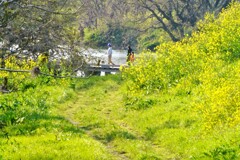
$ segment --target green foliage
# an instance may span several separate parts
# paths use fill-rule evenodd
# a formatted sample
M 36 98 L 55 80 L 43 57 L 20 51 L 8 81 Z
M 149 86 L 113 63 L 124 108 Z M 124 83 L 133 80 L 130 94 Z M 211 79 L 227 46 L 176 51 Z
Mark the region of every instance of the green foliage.
M 103 46 L 107 46 L 105 45 L 109 42 L 106 40 L 106 36 L 105 33 L 100 31 L 101 30 L 92 30 L 87 28 L 87 29 L 84 30 L 85 35 L 84 38 L 84 44 L 90 47 L 95 48 L 101 47 Z
M 129 44 L 133 46 L 136 45 L 137 41 L 137 40 L 133 38 L 136 37 L 135 33 L 132 31 L 120 26 L 109 26 L 107 27 L 95 29 L 86 28 L 84 31 L 85 34 L 84 39 L 84 44 L 89 47 L 96 48 L 107 48 L 107 43 L 111 42 L 115 49 L 121 49 L 125 48 Z
M 138 46 L 137 47 L 139 51 L 148 50 L 154 51 L 155 48 L 160 45 L 160 43 L 166 42 L 169 41 L 171 41 L 167 38 L 168 36 L 160 30 L 155 30 L 151 29 L 147 31 L 140 35 L 139 36 L 137 40 L 138 44 L 137 42 Z
M 223 146 L 218 147 L 213 150 L 209 152 L 205 153 L 204 154 L 207 159 L 218 160 L 235 160 L 239 159 L 239 155 L 238 154 L 239 148 L 235 148 L 227 145 L 228 146 L 223 145 Z
M 153 97 L 148 97 L 150 98 L 143 97 L 140 95 L 136 95 L 136 97 L 131 97 L 131 98 L 128 96 L 123 97 L 125 98 L 125 103 L 126 101 L 125 105 L 127 108 L 128 109 L 140 110 L 149 108 L 155 105 L 155 103 L 156 105 L 158 101 L 159 100 Z
M 6 94 L 2 94 L 0 98 L 0 128 L 3 128 L 4 130 L 0 132 L 1 135 L 5 132 L 10 135 L 13 134 L 23 134 L 30 133 L 39 127 L 37 125 L 28 126 L 30 120 L 34 119 L 38 121 L 36 117 L 43 116 L 49 113 L 49 108 L 57 103 L 63 102 L 72 97 L 72 91 L 69 87 L 73 88 L 72 84 L 70 79 L 56 79 L 52 77 L 43 75 L 33 76 L 26 72 L 8 72 L 4 71 L 0 73 L 0 76 L 5 77 L 9 80 L 6 85 L 8 91 L 9 90 L 13 93 Z M 20 70 L 31 71 L 33 67 L 39 65 L 41 72 L 48 71 L 48 68 L 46 64 L 46 56 L 40 56 L 37 62 L 31 60 L 27 61 L 18 59 L 14 56 L 11 56 L 5 59 L 5 67 L 9 69 L 16 70 Z M 15 132 L 19 129 L 20 133 Z M 61 90 L 59 87 L 60 85 L 62 88 Z

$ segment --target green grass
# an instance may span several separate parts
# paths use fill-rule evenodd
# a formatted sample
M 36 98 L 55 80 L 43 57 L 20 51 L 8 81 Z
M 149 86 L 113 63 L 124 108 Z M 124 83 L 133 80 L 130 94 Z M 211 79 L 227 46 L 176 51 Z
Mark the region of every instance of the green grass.
M 100 143 L 86 136 L 81 136 L 71 133 L 60 133 L 62 132 L 54 134 L 47 134 L 31 136 L 25 137 L 27 136 L 21 136 L 13 137 L 8 140 L 1 139 L 1 150 L 3 151 L 2 156 L 6 159 L 19 159 L 30 160 L 37 159 L 35 160 L 44 159 L 101 159 L 106 159 L 111 158 L 103 144 Z
M 54 89 L 49 86 L 47 90 L 52 94 L 52 106 L 48 108 L 48 112 L 40 114 L 33 113 L 27 118 L 23 124 L 19 124 L 4 128 L 1 133 L 0 142 L 0 159 L 105 159 L 170 159 L 217 159 L 223 152 L 226 157 L 233 159 L 239 153 L 238 141 L 239 137 L 235 129 L 221 129 L 206 133 L 202 127 L 202 121 L 198 113 L 192 108 L 191 101 L 197 96 L 189 94 L 176 96 L 169 93 L 159 93 L 145 97 L 140 103 L 143 107 L 138 107 L 139 103 L 133 104 L 133 106 L 126 105 L 124 100 L 126 88 L 120 75 L 110 75 L 103 77 L 94 77 L 75 81 L 75 94 L 70 90 L 62 90 L 58 88 Z M 150 99 L 155 103 L 148 103 Z

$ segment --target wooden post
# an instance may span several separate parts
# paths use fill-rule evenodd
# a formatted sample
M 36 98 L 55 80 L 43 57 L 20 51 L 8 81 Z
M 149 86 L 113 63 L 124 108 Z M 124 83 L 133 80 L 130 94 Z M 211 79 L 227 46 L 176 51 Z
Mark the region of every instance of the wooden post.
M 6 77 L 3 78 L 2 86 L 0 86 L 1 91 L 2 93 L 6 93 L 9 91 L 7 90 L 8 78 Z
M 5 51 L 6 50 L 2 49 L 1 55 L 0 59 L 1 57 L 1 68 L 5 68 L 5 60 L 4 59 Z
M 6 77 L 3 78 L 2 89 L 7 90 L 8 78 Z
M 38 76 L 40 73 L 40 68 L 37 66 L 33 68 L 31 72 L 33 74 L 31 75 L 35 77 Z

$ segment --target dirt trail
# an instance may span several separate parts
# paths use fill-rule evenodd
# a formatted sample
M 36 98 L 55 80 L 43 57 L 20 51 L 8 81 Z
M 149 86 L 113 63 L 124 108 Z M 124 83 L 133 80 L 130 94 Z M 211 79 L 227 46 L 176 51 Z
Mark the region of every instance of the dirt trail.
M 134 159 L 137 153 L 141 153 L 148 152 L 152 153 L 158 157 L 154 159 L 162 159 L 162 154 L 166 155 L 170 151 L 168 151 L 157 144 L 148 139 L 138 132 L 134 127 L 129 125 L 123 117 L 128 116 L 126 111 L 123 107 L 122 100 L 122 96 L 116 96 L 118 91 L 119 90 L 115 89 L 111 93 L 101 94 L 92 91 L 79 93 L 78 98 L 73 102 L 64 107 L 64 110 L 60 112 L 65 118 L 70 123 L 79 128 L 83 130 L 85 134 L 101 143 L 114 158 L 115 159 L 123 160 Z M 134 147 L 134 143 L 138 147 L 140 144 L 140 147 L 134 150 L 135 153 L 130 153 L 133 152 L 131 148 L 125 147 L 125 142 L 127 142 Z M 85 98 L 90 97 L 92 98 Z
M 125 155 L 125 152 L 118 152 L 115 148 L 115 146 L 110 143 L 105 143 L 105 142 L 98 139 L 96 137 L 90 130 L 86 129 L 83 128 L 85 127 L 81 127 L 79 123 L 79 122 L 73 120 L 68 117 L 66 117 L 66 120 L 73 125 L 84 130 L 87 135 L 93 139 L 97 140 L 99 142 L 104 146 L 106 147 L 107 151 L 113 155 L 116 159 L 116 160 L 120 159 L 118 160 L 127 160 L 131 159 L 129 157 Z

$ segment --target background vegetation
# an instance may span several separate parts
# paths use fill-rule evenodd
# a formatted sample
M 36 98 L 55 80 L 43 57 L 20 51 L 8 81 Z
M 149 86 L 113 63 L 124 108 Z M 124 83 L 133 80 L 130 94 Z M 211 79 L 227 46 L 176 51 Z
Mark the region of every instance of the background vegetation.
M 233 0 L 219 0 L 215 1 L 209 0 L 198 0 L 194 1 L 190 0 L 185 1 L 177 0 L 154 0 L 150 1 L 146 0 L 139 1 L 133 0 L 114 1 L 110 0 L 99 1 L 91 0 L 48 0 L 44 2 L 37 0 L 5 0 L 0 3 L 0 32 L 0 39 L 3 46 L 2 50 L 22 52 L 35 55 L 36 58 L 39 53 L 52 51 L 50 55 L 54 53 L 58 53 L 63 46 L 71 48 L 70 53 L 82 51 L 72 46 L 85 46 L 95 48 L 106 48 L 106 44 L 110 42 L 114 45 L 115 49 L 126 49 L 128 44 L 132 45 L 135 50 L 153 49 L 156 45 L 170 40 L 175 41 L 181 40 L 185 35 L 190 34 L 195 28 L 197 22 L 202 19 L 206 13 L 214 13 L 216 16 L 222 9 L 227 7 Z M 145 33 L 159 33 L 157 37 Z M 160 40 L 158 37 L 162 37 Z

